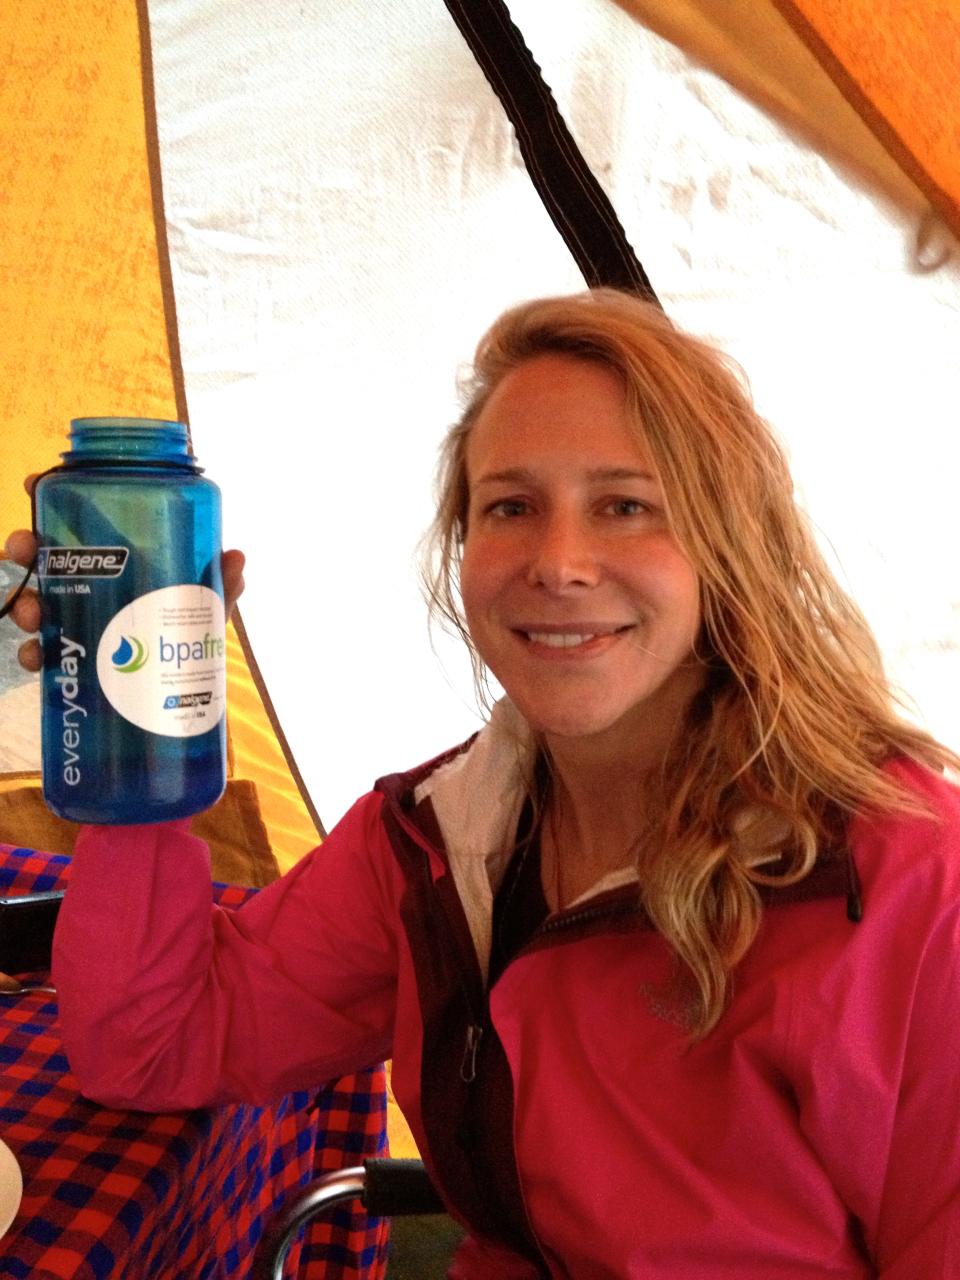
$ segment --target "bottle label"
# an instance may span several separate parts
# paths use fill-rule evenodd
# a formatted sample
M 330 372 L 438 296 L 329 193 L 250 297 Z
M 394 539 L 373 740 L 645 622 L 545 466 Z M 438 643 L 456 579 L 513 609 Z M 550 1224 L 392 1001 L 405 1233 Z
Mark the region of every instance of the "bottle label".
M 226 695 L 225 617 L 223 603 L 216 591 L 202 585 L 169 586 L 140 596 L 116 613 L 102 633 L 97 650 L 97 675 L 104 694 L 118 714 L 147 732 L 170 737 L 188 737 L 204 733 L 215 727 L 224 715 Z

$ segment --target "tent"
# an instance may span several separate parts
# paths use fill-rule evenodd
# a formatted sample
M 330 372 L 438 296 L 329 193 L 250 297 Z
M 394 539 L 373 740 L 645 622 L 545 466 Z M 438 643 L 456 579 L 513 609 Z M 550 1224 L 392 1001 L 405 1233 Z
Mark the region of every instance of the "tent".
M 248 587 L 230 643 L 231 787 L 214 827 L 248 843 L 250 879 L 274 873 L 259 857 L 267 845 L 289 867 L 379 773 L 416 763 L 477 727 L 468 665 L 456 646 L 428 633 L 413 571 L 413 549 L 430 513 L 430 480 L 437 443 L 456 412 L 455 372 L 492 316 L 518 298 L 583 287 L 577 267 L 534 191 L 504 112 L 442 0 L 313 1 L 107 0 L 26 1 L 0 18 L 0 130 L 2 134 L 0 321 L 5 413 L 0 505 L 5 529 L 29 522 L 20 477 L 55 463 L 71 416 L 102 413 L 189 418 L 198 456 L 225 491 L 227 540 L 248 552 Z M 748 369 L 759 405 L 788 442 L 801 496 L 835 552 L 917 714 L 953 746 L 960 745 L 960 589 L 952 569 L 960 391 L 960 9 L 931 0 L 845 0 L 512 0 L 510 6 L 569 127 L 670 315 L 729 349 Z M 37 685 L 17 669 L 9 621 L 0 653 L 0 837 L 36 841 Z M 487 6 L 461 3 L 461 27 Z
M 427 632 L 411 556 L 430 513 L 430 478 L 437 442 L 456 411 L 455 372 L 492 316 L 521 297 L 580 289 L 583 277 L 533 189 L 505 113 L 442 0 L 312 0 L 100 0 L 24 1 L 0 17 L 0 359 L 5 402 L 0 497 L 4 530 L 29 523 L 21 477 L 56 463 L 71 416 L 100 413 L 190 419 L 197 454 L 226 495 L 227 541 L 248 551 L 248 590 L 229 638 L 229 792 L 205 824 L 219 875 L 257 884 L 293 864 L 376 775 L 427 758 L 478 725 L 468 666 L 458 648 Z M 845 0 L 511 0 L 510 7 L 578 144 L 669 313 L 724 345 L 748 367 L 760 406 L 789 443 L 799 488 L 879 634 L 890 666 L 924 719 L 952 746 L 960 746 L 960 589 L 953 565 L 960 386 L 960 9 L 930 0 Z M 70 852 L 73 834 L 39 803 L 38 686 L 16 665 L 16 629 L 0 622 L 0 839 Z M 392 1111 L 393 1151 L 411 1149 Z M 491 6 L 461 0 L 460 22 Z M 18 576 L 0 560 L 0 588 Z

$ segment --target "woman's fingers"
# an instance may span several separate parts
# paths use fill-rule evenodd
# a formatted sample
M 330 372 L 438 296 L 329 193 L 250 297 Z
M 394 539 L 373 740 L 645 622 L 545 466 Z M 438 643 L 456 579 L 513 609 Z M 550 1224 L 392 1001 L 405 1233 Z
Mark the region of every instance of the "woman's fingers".
M 40 629 L 41 613 L 39 600 L 35 591 L 25 587 L 8 615 L 19 628 L 28 632 L 36 632 Z M 35 636 L 22 643 L 18 650 L 18 660 L 25 669 L 32 672 L 39 671 L 42 665 L 42 656 L 40 642 Z M 15 588 L 8 592 L 7 598 L 14 594 Z
M 229 618 L 237 601 L 244 590 L 244 580 L 243 573 L 245 562 L 244 554 L 238 550 L 228 550 L 222 554 L 222 571 L 226 616 Z
M 27 632 L 34 632 L 39 630 L 41 622 L 41 608 L 37 594 L 32 588 L 25 588 L 11 610 L 9 615 L 19 628 Z
M 41 611 L 36 592 L 30 588 L 24 588 L 10 611 L 9 616 L 19 628 L 27 632 L 36 632 L 40 629 Z M 36 541 L 29 531 L 19 530 L 12 533 L 7 540 L 5 550 L 9 559 L 25 568 L 32 564 L 36 553 Z M 40 643 L 35 637 L 21 644 L 18 655 L 21 666 L 30 671 L 38 671 L 42 664 Z M 10 598 L 18 591 L 16 585 L 7 592 L 6 600 Z
M 31 638 L 23 643 L 18 650 L 18 658 L 22 667 L 31 672 L 36 672 L 40 670 L 42 665 L 42 653 L 39 639 Z
M 16 530 L 8 536 L 5 546 L 5 552 L 7 557 L 26 568 L 32 564 L 36 554 L 37 546 L 36 540 L 30 530 Z
M 34 590 L 25 587 L 8 615 L 23 631 L 32 632 L 39 630 L 41 617 L 39 600 Z M 22 529 L 13 531 L 8 537 L 4 548 L 6 556 L 15 563 L 27 568 L 33 564 L 37 550 L 37 543 L 31 531 Z M 41 643 L 35 636 L 24 642 L 18 650 L 18 658 L 22 666 L 29 671 L 39 671 L 42 665 Z M 39 475 L 34 473 L 24 479 L 24 489 L 31 495 Z M 17 591 L 15 586 L 7 594 L 7 600 Z

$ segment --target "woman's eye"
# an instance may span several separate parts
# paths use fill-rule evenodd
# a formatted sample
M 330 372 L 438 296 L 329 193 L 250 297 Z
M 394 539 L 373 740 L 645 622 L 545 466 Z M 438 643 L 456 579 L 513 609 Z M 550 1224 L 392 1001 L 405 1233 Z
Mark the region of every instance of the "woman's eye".
M 639 499 L 631 498 L 617 498 L 606 504 L 605 510 L 616 516 L 628 517 L 645 513 L 650 510 L 649 504 Z
M 491 503 L 487 508 L 487 514 L 503 518 L 515 517 L 525 514 L 529 507 L 525 500 L 517 498 L 507 498 Z

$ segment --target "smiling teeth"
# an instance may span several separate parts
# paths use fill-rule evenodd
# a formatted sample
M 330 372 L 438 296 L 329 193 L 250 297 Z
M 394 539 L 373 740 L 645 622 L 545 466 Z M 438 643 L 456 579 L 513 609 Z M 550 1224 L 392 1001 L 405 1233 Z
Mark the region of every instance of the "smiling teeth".
M 528 632 L 528 637 L 530 641 L 552 647 L 575 647 L 595 638 L 595 633 L 584 634 L 570 633 L 544 633 Z

